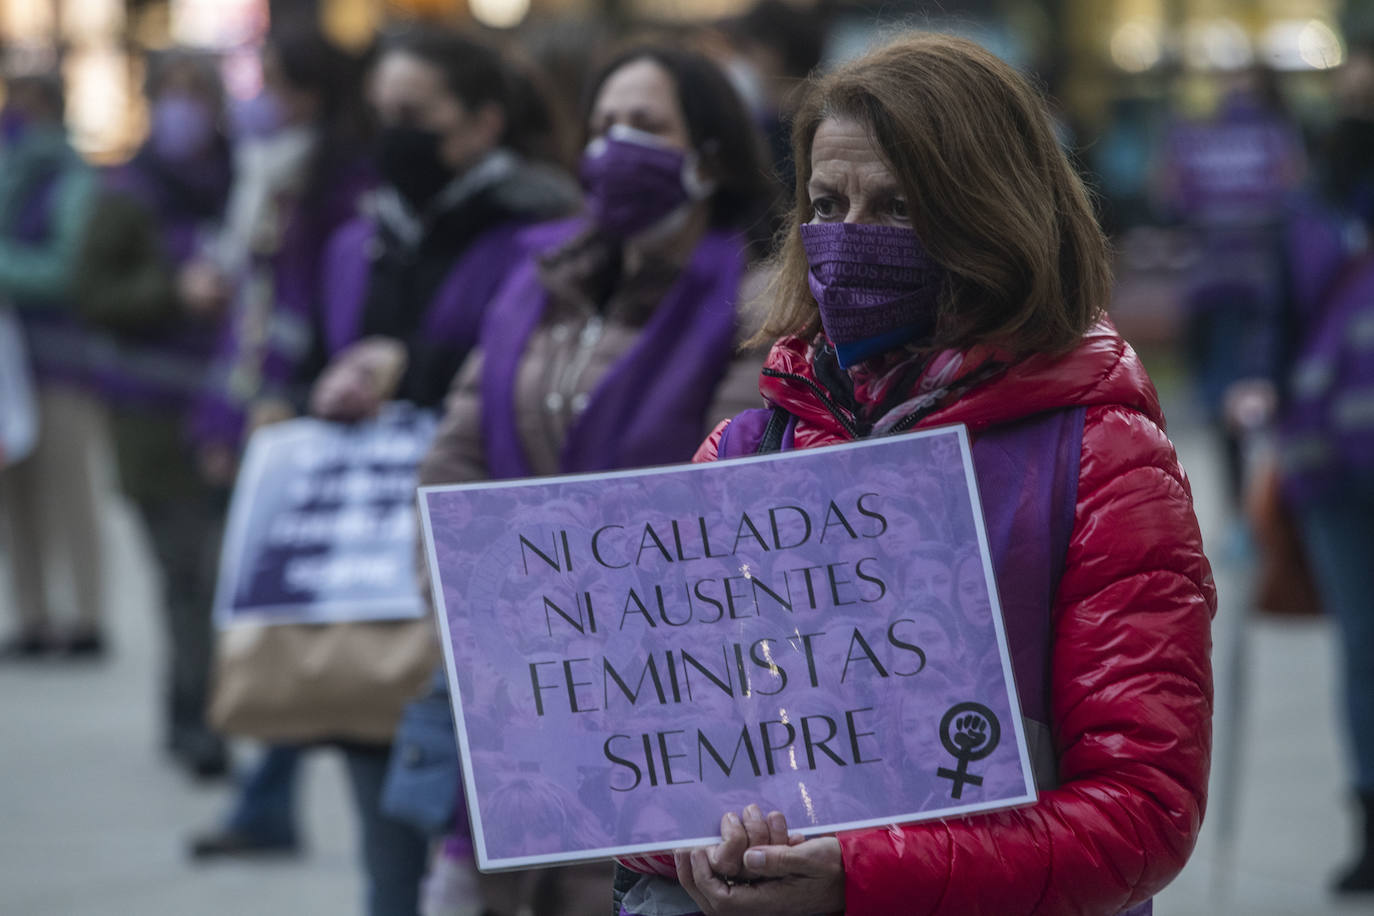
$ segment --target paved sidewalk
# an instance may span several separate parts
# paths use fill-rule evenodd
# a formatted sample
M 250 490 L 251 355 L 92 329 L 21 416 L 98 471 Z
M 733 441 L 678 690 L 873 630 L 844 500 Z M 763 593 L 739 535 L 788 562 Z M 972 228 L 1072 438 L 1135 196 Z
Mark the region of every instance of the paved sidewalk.
M 211 824 L 226 803 L 227 789 L 194 786 L 164 762 L 157 747 L 158 628 L 150 610 L 153 595 L 142 543 L 123 508 L 113 507 L 107 530 L 117 549 L 112 575 L 115 654 L 96 667 L 0 666 L 0 914 L 24 916 L 173 916 L 349 914 L 359 912 L 360 879 L 354 863 L 355 830 L 338 759 L 326 751 L 313 755 L 306 769 L 301 814 L 309 849 L 295 862 L 192 866 L 182 854 L 187 833 Z M 1295 627 L 1253 622 L 1245 631 L 1245 718 L 1234 770 L 1220 756 L 1209 820 L 1197 855 L 1181 877 L 1157 902 L 1159 916 L 1313 916 L 1374 911 L 1374 901 L 1337 908 L 1325 892 L 1328 875 L 1347 855 L 1352 831 L 1334 725 L 1330 635 L 1324 623 Z M 1224 605 L 1217 626 L 1219 714 L 1230 710 L 1231 651 L 1244 609 L 1236 565 L 1226 559 L 1227 532 L 1214 495 L 1217 470 L 1197 430 L 1174 430 L 1193 478 L 1210 553 L 1215 559 Z M 1225 789 L 1237 794 L 1234 842 L 1222 843 Z

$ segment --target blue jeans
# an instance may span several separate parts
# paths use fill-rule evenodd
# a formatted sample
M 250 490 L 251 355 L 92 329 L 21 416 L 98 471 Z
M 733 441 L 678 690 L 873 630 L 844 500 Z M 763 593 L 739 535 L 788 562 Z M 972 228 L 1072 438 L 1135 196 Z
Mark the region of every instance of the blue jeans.
M 273 745 L 268 747 L 241 787 L 226 824 L 228 829 L 258 838 L 267 843 L 293 845 L 298 841 L 295 820 L 295 785 L 304 749 L 294 745 Z
M 360 829 L 360 851 L 367 878 L 367 916 L 417 916 L 418 896 L 428 857 L 428 841 L 423 834 L 381 813 L 381 794 L 390 756 L 389 746 L 341 745 Z M 292 745 L 270 746 L 243 785 L 227 825 L 231 829 L 281 843 L 296 843 L 294 803 L 296 781 L 305 748 Z
M 1356 789 L 1363 793 L 1374 793 L 1374 492 L 1367 487 L 1350 486 L 1338 489 L 1339 497 L 1300 508 L 1298 513 L 1312 571 L 1325 609 L 1337 624 L 1342 662 L 1342 688 L 1347 737 L 1354 760 Z
M 344 745 L 343 751 L 360 824 L 362 855 L 367 874 L 367 916 L 415 916 L 418 912 L 420 885 L 428 863 L 428 839 L 419 831 L 382 813 L 381 808 L 382 791 L 391 754 L 389 746 Z

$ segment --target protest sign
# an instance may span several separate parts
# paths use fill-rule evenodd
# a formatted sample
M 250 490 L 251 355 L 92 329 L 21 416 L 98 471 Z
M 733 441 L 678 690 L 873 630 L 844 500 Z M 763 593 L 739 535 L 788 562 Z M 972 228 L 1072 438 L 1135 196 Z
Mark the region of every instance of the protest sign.
M 38 433 L 38 421 L 34 390 L 21 328 L 12 309 L 0 305 L 0 467 L 15 463 L 28 456 L 36 446 Z
M 406 619 L 421 616 L 423 607 L 415 576 L 415 507 L 416 469 L 435 431 L 434 414 L 399 403 L 387 405 L 376 420 L 350 425 L 303 418 L 258 429 L 248 446 L 231 502 L 215 603 L 216 622 L 222 627 L 243 623 L 274 624 Z
M 676 468 L 420 489 L 420 509 L 440 614 L 479 868 L 497 870 L 652 851 L 716 840 L 722 813 L 753 803 L 783 811 L 794 830 L 809 834 L 965 813 L 1032 802 L 1035 795 L 965 429 L 954 427 L 856 444 Z

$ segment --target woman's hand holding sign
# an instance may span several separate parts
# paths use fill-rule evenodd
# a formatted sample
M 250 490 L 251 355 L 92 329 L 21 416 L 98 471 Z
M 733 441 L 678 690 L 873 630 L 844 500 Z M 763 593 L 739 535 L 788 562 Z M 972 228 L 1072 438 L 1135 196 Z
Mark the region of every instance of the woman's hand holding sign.
M 777 810 L 764 817 L 757 805 L 750 805 L 740 817 L 729 811 L 722 820 L 722 841 L 715 846 L 675 852 L 678 881 L 708 916 L 730 916 L 736 914 L 794 913 L 830 913 L 844 910 L 844 873 L 839 843 L 833 836 L 811 839 L 789 834 L 784 816 Z

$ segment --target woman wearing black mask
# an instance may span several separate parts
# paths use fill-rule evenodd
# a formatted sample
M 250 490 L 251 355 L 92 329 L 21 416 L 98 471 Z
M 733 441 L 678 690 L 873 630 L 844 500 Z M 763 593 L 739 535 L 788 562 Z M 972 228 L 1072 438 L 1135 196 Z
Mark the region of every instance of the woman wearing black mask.
M 379 128 L 374 160 L 384 185 L 372 196 L 366 216 L 343 228 L 333 239 L 327 256 L 319 312 L 315 370 L 331 359 L 316 385 L 310 408 L 327 419 L 356 420 L 373 413 L 384 399 L 398 398 L 424 406 L 438 406 L 474 341 L 489 298 L 515 259 L 520 227 L 570 212 L 578 203 L 577 187 L 559 172 L 530 158 L 540 143 L 540 127 L 547 122 L 509 104 L 516 76 L 492 48 L 455 34 L 429 31 L 385 43 L 368 94 Z

